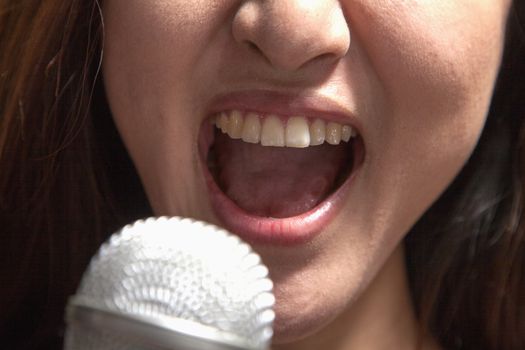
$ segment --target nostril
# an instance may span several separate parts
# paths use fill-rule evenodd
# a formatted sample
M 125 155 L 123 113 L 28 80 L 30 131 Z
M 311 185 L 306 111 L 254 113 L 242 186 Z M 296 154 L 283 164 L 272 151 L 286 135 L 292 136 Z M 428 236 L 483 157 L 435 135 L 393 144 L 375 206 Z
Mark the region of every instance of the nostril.
M 254 43 L 250 41 L 247 41 L 247 44 L 250 50 L 259 55 L 264 56 L 264 54 L 262 50 Z

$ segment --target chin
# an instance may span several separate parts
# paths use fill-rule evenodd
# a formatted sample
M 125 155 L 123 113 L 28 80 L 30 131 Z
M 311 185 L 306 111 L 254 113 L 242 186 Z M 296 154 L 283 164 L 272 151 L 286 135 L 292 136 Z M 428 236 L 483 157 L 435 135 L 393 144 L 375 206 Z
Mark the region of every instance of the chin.
M 295 295 L 282 295 L 281 290 L 289 288 L 277 286 L 275 291 L 277 299 L 276 310 L 276 319 L 274 323 L 274 331 L 273 344 L 278 345 L 298 342 L 316 334 L 328 325 L 340 314 L 344 311 L 346 305 L 345 298 L 338 300 L 332 295 L 326 294 L 325 291 L 305 291 L 302 296 L 295 292 Z

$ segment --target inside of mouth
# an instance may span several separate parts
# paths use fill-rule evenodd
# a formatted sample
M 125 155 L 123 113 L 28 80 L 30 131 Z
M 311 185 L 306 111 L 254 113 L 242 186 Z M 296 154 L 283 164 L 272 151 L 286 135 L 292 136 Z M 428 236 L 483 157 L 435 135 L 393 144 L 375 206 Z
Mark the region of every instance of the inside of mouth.
M 303 214 L 320 204 L 339 188 L 350 175 L 355 163 L 354 149 L 356 140 L 338 145 L 325 144 L 303 148 L 267 147 L 234 139 L 215 129 L 214 140 L 210 147 L 207 158 L 208 168 L 219 188 L 235 203 L 241 208 L 252 215 L 263 217 L 284 218 Z

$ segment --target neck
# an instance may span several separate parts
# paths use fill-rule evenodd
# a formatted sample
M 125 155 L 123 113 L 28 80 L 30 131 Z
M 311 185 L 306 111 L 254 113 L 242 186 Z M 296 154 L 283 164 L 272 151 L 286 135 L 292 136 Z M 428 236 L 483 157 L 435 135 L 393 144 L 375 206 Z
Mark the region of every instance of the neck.
M 328 326 L 320 332 L 293 344 L 285 344 L 272 347 L 272 350 L 295 350 L 326 349 L 337 350 L 360 349 L 366 350 L 393 349 L 434 350 L 438 348 L 431 339 L 423 336 L 418 322 L 415 315 L 408 285 L 403 246 L 401 244 L 394 252 L 362 295 L 335 320 Z

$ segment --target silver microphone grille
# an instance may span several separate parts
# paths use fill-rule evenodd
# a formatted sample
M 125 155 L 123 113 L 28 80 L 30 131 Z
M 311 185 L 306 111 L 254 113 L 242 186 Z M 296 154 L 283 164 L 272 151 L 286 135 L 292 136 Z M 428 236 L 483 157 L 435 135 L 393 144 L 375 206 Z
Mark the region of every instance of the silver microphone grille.
M 218 227 L 189 219 L 160 217 L 141 220 L 126 226 L 104 243 L 92 260 L 83 277 L 76 294 L 69 301 L 66 317 L 68 327 L 66 331 L 65 349 L 267 349 L 272 336 L 273 306 L 275 301 L 272 291 L 272 283 L 268 276 L 268 271 L 257 254 L 237 237 Z

